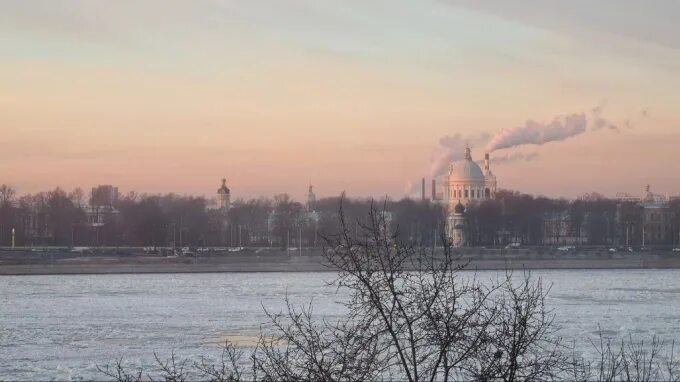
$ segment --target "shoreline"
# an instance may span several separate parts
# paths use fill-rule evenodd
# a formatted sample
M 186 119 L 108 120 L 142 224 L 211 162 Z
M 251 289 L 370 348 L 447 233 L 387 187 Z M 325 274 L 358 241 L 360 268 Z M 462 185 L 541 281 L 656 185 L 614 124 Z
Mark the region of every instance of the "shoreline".
M 311 251 L 300 255 L 287 253 L 282 251 L 265 255 L 243 254 L 232 254 L 190 257 L 162 256 L 144 256 L 127 254 L 111 255 L 80 255 L 64 252 L 29 256 L 25 254 L 0 254 L 0 276 L 37 275 L 118 274 L 216 273 L 323 272 L 335 272 L 334 268 L 325 263 L 320 253 Z M 607 269 L 680 269 L 680 255 L 674 254 L 645 252 L 619 253 L 612 255 L 579 253 L 557 254 L 526 251 L 519 253 L 475 253 L 462 253 L 460 264 L 467 263 L 464 271 L 511 270 L 566 270 Z

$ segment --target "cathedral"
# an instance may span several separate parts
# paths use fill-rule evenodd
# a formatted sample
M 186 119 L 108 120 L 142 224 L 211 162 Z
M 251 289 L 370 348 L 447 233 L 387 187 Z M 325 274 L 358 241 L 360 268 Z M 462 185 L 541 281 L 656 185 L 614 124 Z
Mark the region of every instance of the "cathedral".
M 467 147 L 465 151 L 465 156 L 463 160 L 452 162 L 449 166 L 448 173 L 441 178 L 442 190 L 438 195 L 441 202 L 447 206 L 446 230 L 447 236 L 453 246 L 459 247 L 467 245 L 465 210 L 472 203 L 495 198 L 497 187 L 496 176 L 491 172 L 489 154 L 485 154 L 484 171 L 472 158 L 471 148 Z

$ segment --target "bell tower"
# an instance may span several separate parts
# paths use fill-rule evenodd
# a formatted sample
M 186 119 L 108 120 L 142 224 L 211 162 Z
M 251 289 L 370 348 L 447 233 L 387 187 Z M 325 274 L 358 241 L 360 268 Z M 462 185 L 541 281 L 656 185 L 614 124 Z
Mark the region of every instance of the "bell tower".
M 217 197 L 220 209 L 225 211 L 225 212 L 229 210 L 230 206 L 230 191 L 226 184 L 226 178 L 223 178 L 221 187 L 217 191 Z
M 307 210 L 310 212 L 315 211 L 316 201 L 316 196 L 313 190 L 313 186 L 310 184 L 309 186 L 307 198 Z

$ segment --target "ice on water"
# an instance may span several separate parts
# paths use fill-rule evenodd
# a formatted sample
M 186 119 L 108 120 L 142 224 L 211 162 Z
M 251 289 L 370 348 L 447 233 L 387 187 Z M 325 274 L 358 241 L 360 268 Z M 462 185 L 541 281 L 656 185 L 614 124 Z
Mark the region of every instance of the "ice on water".
M 267 321 L 262 307 L 275 311 L 283 310 L 286 293 L 296 303 L 306 303 L 313 299 L 315 314 L 331 318 L 342 315 L 342 307 L 335 303 L 344 297 L 326 283 L 333 279 L 335 273 L 224 273 L 210 274 L 15 276 L 0 277 L 0 380 L 101 379 L 95 366 L 110 363 L 122 358 L 132 365 L 142 366 L 152 364 L 154 351 L 164 358 L 173 350 L 179 357 L 197 360 L 202 356 L 214 357 L 219 355 L 218 341 L 227 337 L 252 338 Z M 532 272 L 552 287 L 548 302 L 554 310 L 562 337 L 585 340 L 587 336 L 595 336 L 599 326 L 606 335 L 616 336 L 632 334 L 641 338 L 650 338 L 654 334 L 668 340 L 680 340 L 677 324 L 680 320 L 680 270 L 561 270 Z M 496 278 L 496 272 L 480 272 L 479 278 Z

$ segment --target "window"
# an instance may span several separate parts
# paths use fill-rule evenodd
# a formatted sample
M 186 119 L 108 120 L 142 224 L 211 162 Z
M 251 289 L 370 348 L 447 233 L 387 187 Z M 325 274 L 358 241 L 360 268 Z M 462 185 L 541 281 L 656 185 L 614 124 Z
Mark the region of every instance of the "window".
M 464 192 L 465 197 L 464 195 L 465 199 L 466 198 L 470 197 L 468 195 L 468 191 L 467 188 Z

